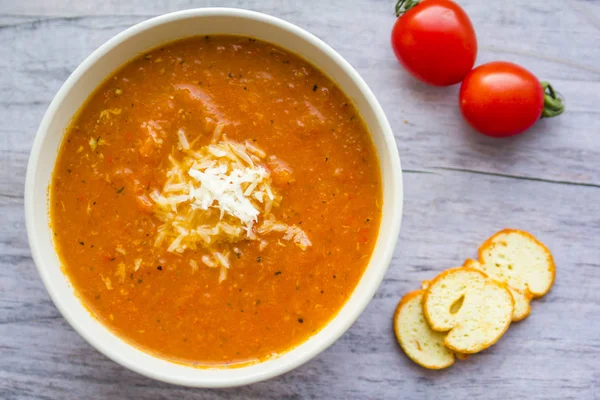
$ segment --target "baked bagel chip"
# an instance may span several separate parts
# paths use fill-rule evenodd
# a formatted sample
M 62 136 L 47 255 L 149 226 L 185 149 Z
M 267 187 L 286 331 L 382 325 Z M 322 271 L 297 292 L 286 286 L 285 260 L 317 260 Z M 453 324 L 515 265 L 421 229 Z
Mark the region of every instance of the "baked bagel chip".
M 408 357 L 413 361 L 419 365 L 429 369 L 442 369 L 451 366 L 455 360 L 454 353 L 444 346 L 444 340 L 445 334 L 433 331 L 429 326 L 423 314 L 422 301 L 424 290 L 416 290 L 405 295 L 399 303 L 394 314 L 394 329 L 398 342 Z
M 448 332 L 444 340 L 444 345 L 452 351 L 465 354 L 471 354 L 479 352 L 489 347 L 498 341 L 510 325 L 514 309 L 514 300 L 510 292 L 505 285 L 490 278 L 482 272 L 471 268 L 460 267 L 446 270 L 432 280 L 424 294 L 423 303 L 423 312 L 432 329 L 439 332 Z
M 504 283 L 526 295 L 530 295 L 535 298 L 543 297 L 550 289 L 555 279 L 556 269 L 552 255 L 548 249 L 532 235 L 523 231 L 511 229 L 505 229 L 495 234 L 481 245 L 478 256 L 482 271 L 495 280 Z
M 531 311 L 530 303 L 533 296 L 527 291 L 523 291 L 516 289 L 509 285 L 506 286 L 510 291 L 513 297 L 515 304 L 512 320 L 514 322 L 521 321 L 529 315 Z M 481 264 L 477 260 L 467 259 L 463 265 L 465 267 L 479 270 L 485 272 Z

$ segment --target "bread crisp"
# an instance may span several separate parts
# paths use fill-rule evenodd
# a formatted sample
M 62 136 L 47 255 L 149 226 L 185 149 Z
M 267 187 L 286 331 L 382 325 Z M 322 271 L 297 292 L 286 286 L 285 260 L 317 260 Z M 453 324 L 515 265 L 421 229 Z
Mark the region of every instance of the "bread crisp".
M 404 296 L 397 307 L 394 316 L 394 330 L 398 341 L 400 345 L 409 358 L 419 365 L 429 369 L 442 369 L 451 366 L 455 360 L 454 353 L 444 346 L 444 333 L 436 332 L 431 329 L 425 319 L 422 306 L 423 290 L 418 290 L 409 293 Z
M 443 344 L 452 351 L 467 354 L 472 354 L 484 350 L 498 341 L 510 325 L 514 309 L 514 300 L 510 292 L 505 285 L 495 281 L 479 270 L 463 267 L 449 269 L 443 272 L 430 282 L 423 299 L 423 312 L 432 329 L 439 332 L 448 332 Z
M 531 311 L 530 303 L 533 296 L 527 291 L 522 291 L 514 288 L 509 285 L 506 286 L 510 291 L 512 295 L 515 302 L 515 305 L 512 317 L 513 322 L 521 321 L 529 315 Z M 463 265 L 463 267 L 471 268 L 479 270 L 483 272 L 485 271 L 483 267 L 479 261 L 468 259 Z
M 537 298 L 544 296 L 550 289 L 555 279 L 556 269 L 552 255 L 548 249 L 532 235 L 523 231 L 511 229 L 505 229 L 495 234 L 481 245 L 478 256 L 482 271 L 495 280 L 505 283 L 524 294 Z

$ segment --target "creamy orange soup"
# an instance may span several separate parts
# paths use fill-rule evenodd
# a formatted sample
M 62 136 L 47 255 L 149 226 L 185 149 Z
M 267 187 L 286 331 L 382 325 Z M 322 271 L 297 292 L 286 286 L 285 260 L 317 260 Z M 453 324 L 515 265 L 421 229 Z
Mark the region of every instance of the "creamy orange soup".
M 291 349 L 322 329 L 338 312 L 353 291 L 366 268 L 375 244 L 381 218 L 382 192 L 378 159 L 368 131 L 349 98 L 325 75 L 309 63 L 277 46 L 245 37 L 215 36 L 186 39 L 165 45 L 135 59 L 116 72 L 91 95 L 67 131 L 55 167 L 51 189 L 51 222 L 55 243 L 65 271 L 79 297 L 92 314 L 119 337 L 142 350 L 171 361 L 199 366 L 227 366 L 263 360 Z

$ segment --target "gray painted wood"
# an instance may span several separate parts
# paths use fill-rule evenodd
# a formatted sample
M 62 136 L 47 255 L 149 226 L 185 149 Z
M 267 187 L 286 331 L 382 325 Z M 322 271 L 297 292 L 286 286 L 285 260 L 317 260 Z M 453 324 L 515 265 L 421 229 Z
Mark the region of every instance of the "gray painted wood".
M 217 1 L 94 0 L 0 0 L 0 281 L 0 399 L 78 399 L 331 398 L 396 398 L 419 399 L 459 398 L 600 399 L 600 111 L 600 0 L 461 1 L 476 26 L 480 45 L 479 63 L 502 59 L 520 63 L 559 88 L 568 101 L 568 111 L 556 120 L 539 122 L 527 135 L 500 142 L 473 134 L 461 120 L 457 106 L 457 86 L 438 90 L 413 81 L 398 65 L 389 46 L 393 0 L 321 1 Z M 255 9 L 286 19 L 320 36 L 354 65 L 373 89 L 393 125 L 405 172 L 405 214 L 397 251 L 385 280 L 363 315 L 338 342 L 311 362 L 281 377 L 247 387 L 213 391 L 181 388 L 153 381 L 125 369 L 102 356 L 74 332 L 53 306 L 35 270 L 27 243 L 23 212 L 23 186 L 28 155 L 40 119 L 56 91 L 76 66 L 95 48 L 130 25 L 164 12 L 209 5 L 224 5 Z M 399 297 L 439 271 L 475 255 L 477 245 L 494 231 L 509 226 L 532 231 L 553 250 L 558 266 L 556 284 L 548 296 L 534 303 L 531 317 L 511 327 L 503 339 L 491 349 L 445 371 L 427 371 L 411 363 L 396 346 L 390 320 Z

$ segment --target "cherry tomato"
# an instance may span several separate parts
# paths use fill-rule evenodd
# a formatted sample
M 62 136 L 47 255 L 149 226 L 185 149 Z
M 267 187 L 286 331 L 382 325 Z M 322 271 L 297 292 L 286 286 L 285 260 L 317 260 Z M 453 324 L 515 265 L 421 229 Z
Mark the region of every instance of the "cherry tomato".
M 564 105 L 551 86 L 545 82 L 541 83 L 531 72 L 515 64 L 507 62 L 492 62 L 478 67 L 470 72 L 462 83 L 459 96 L 461 112 L 466 121 L 476 130 L 485 135 L 495 137 L 506 137 L 520 134 L 529 128 L 542 117 L 551 117 L 559 115 L 564 111 Z
M 422 81 L 437 86 L 448 86 L 461 82 L 474 65 L 477 53 L 477 40 L 471 21 L 463 9 L 457 4 L 449 0 L 399 0 L 396 6 L 396 14 L 398 18 L 392 30 L 392 46 L 396 56 L 401 63 L 413 76 Z

